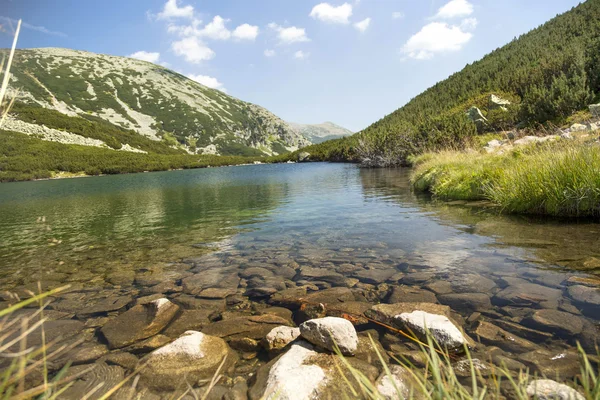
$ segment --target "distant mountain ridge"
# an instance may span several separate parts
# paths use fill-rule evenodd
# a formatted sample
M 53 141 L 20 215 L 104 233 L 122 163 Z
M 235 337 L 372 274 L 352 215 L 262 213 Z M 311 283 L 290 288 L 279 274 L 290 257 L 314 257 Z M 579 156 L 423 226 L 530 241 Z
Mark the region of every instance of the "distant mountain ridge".
M 154 64 L 134 59 L 59 48 L 17 50 L 12 70 L 13 75 L 11 85 L 18 101 L 28 106 L 54 110 L 66 115 L 109 123 L 123 130 L 132 131 L 141 136 L 143 140 L 157 142 L 194 154 L 247 155 L 276 155 L 296 150 L 311 143 L 287 123 L 262 107 L 242 101 L 215 89 L 208 88 L 178 73 Z M 6 129 L 33 135 L 34 127 L 13 120 Z M 61 141 L 60 135 L 51 131 L 52 139 L 45 140 Z M 27 124 L 36 124 L 35 118 L 30 118 Z M 121 142 L 121 148 L 128 143 Z M 86 142 L 76 144 L 91 145 Z
M 288 123 L 296 130 L 312 143 L 315 144 L 321 143 L 328 140 L 336 139 L 352 135 L 354 132 L 331 122 L 326 122 L 319 124 L 310 124 Z

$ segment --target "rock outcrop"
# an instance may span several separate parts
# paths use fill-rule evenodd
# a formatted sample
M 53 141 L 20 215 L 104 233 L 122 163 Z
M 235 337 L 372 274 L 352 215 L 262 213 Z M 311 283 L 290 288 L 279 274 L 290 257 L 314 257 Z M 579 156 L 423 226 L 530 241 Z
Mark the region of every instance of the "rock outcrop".
M 474 106 L 467 111 L 467 115 L 471 121 L 473 121 L 476 125 L 478 129 L 480 129 L 484 127 L 488 122 L 487 118 L 485 117 L 480 109 Z
M 491 110 L 500 109 L 504 111 L 508 111 L 507 107 L 512 103 L 510 101 L 502 98 L 501 97 L 494 94 L 491 94 L 489 98 L 489 102 L 488 109 Z

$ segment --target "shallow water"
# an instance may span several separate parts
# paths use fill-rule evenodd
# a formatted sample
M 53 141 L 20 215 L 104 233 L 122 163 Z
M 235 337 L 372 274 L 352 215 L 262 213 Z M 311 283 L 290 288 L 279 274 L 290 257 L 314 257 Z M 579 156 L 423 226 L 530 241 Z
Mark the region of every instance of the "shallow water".
M 599 310 L 597 303 L 600 267 L 600 223 L 504 216 L 486 204 L 461 202 L 441 203 L 410 191 L 408 169 L 368 170 L 345 164 L 314 163 L 246 166 L 18 183 L 0 185 L 0 288 L 26 297 L 25 289 L 34 290 L 39 279 L 45 289 L 71 283 L 72 289 L 49 307 L 64 313 L 56 318 L 110 317 L 142 295 L 162 294 L 186 308 L 196 308 L 192 300 L 204 296 L 185 280 L 197 277 L 195 284 L 229 290 L 251 303 L 241 308 L 242 299 L 227 303 L 227 311 L 240 313 L 266 306 L 270 296 L 287 288 L 308 287 L 309 292 L 343 285 L 360 291 L 368 303 L 431 300 L 449 304 L 463 320 L 472 319 L 474 311 L 505 328 L 522 323 L 536 309 L 559 310 L 575 316 L 584 328 L 570 336 L 544 328 L 551 335 L 542 337 L 546 351 L 572 350 L 576 340 L 596 341 Z M 492 303 L 467 300 L 452 301 L 443 296 L 455 293 L 484 293 Z M 103 298 L 123 300 L 121 308 L 93 308 Z M 571 294 L 573 284 L 596 292 L 585 299 Z M 87 339 L 104 342 L 93 324 Z M 253 267 L 264 267 L 259 277 L 244 273 Z M 410 289 L 410 300 L 402 291 L 394 297 L 395 288 Z M 306 267 L 330 271 L 332 276 L 325 276 Z M 5 305 L 15 298 L 4 294 Z M 505 293 L 507 288 L 516 290 L 511 297 Z M 522 331 L 537 338 L 537 333 Z
M 60 262 L 62 272 L 72 268 L 93 268 L 99 263 L 118 263 L 132 264 L 175 261 L 204 253 L 207 244 L 230 248 L 243 248 L 252 242 L 259 250 L 299 244 L 324 255 L 347 254 L 350 247 L 354 257 L 375 257 L 402 250 L 402 261 L 423 263 L 439 270 L 481 268 L 490 272 L 519 260 L 569 275 L 577 270 L 595 273 L 600 272 L 600 224 L 501 216 L 495 209 L 486 209 L 479 204 L 435 203 L 426 196 L 417 196 L 408 189 L 409 170 L 363 170 L 350 164 L 313 164 L 248 166 L 18 183 L 0 185 L 0 277 L 7 280 L 11 276 L 51 270 Z

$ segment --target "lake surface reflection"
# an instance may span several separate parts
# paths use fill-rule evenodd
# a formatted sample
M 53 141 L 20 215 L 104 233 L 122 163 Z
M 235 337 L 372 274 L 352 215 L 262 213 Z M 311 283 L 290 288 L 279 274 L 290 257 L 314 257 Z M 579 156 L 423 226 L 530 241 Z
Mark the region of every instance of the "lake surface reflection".
M 210 247 L 245 248 L 251 243 L 255 249 L 276 249 L 280 246 L 300 246 L 310 248 L 323 259 L 352 247 L 352 255 L 359 258 L 402 253 L 402 262 L 423 264 L 440 271 L 449 269 L 465 271 L 473 268 L 494 271 L 505 268 L 512 269 L 517 261 L 568 275 L 575 271 L 598 273 L 600 269 L 600 224 L 499 216 L 497 211 L 472 204 L 432 202 L 427 196 L 417 196 L 409 190 L 409 170 L 364 170 L 351 165 L 318 163 L 314 164 L 249 166 L 5 184 L 0 186 L 0 276 L 6 288 L 41 272 L 47 274 L 60 267 L 61 272 L 84 269 L 101 274 L 114 263 L 135 269 L 145 263 L 170 262 L 201 255 Z

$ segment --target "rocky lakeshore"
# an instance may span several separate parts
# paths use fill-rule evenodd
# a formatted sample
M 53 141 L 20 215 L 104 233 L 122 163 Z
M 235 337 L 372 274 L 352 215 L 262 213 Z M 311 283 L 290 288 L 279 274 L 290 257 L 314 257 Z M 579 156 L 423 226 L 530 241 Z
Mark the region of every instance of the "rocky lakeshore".
M 473 266 L 462 271 L 446 271 L 421 263 L 397 250 L 383 248 L 378 256 L 366 254 L 364 249 L 343 248 L 335 252 L 308 247 L 273 248 L 253 240 L 235 249 L 169 263 L 141 267 L 135 270 L 107 270 L 102 282 L 91 287 L 78 280 L 69 290 L 54 297 L 44 312 L 46 341 L 67 349 L 47 364 L 54 375 L 70 362 L 69 375 L 77 377 L 60 398 L 79 399 L 101 382 L 106 383 L 89 398 L 99 398 L 124 378 L 133 374 L 140 377 L 115 392 L 112 398 L 127 398 L 133 394 L 144 399 L 170 398 L 187 393 L 184 398 L 194 398 L 190 390 L 201 397 L 218 371 L 222 376 L 209 392 L 207 399 L 297 399 L 353 397 L 353 389 L 340 373 L 339 357 L 334 354 L 334 341 L 351 366 L 375 385 L 383 398 L 394 398 L 395 388 L 407 394 L 416 390 L 411 374 L 395 360 L 408 360 L 416 368 L 425 368 L 425 356 L 416 342 L 398 334 L 396 330 L 413 333 L 419 340 L 426 340 L 426 331 L 453 354 L 453 365 L 463 384 L 470 385 L 470 373 L 463 349 L 467 345 L 484 384 L 492 384 L 491 376 L 499 366 L 516 375 L 521 371 L 552 380 L 533 380 L 528 392 L 563 391 L 573 398 L 581 395 L 560 384 L 576 377 L 581 371 L 576 345 L 578 341 L 596 364 L 595 347 L 599 339 L 600 295 L 598 278 L 581 274 L 563 275 L 510 260 L 499 270 L 483 273 Z M 39 319 L 35 308 L 17 311 L 12 317 Z M 42 344 L 39 328 L 28 340 L 30 347 Z M 511 398 L 511 384 L 503 381 L 501 389 L 505 398 Z M 40 385 L 41 374 L 32 374 L 27 385 Z M 390 366 L 390 375 L 386 374 L 377 350 Z M 6 292 L 4 307 L 16 298 Z M 59 282 L 46 281 L 44 289 L 58 286 Z M 75 280 L 76 271 L 69 277 L 65 272 L 63 281 Z M 27 296 L 26 289 L 14 289 L 22 298 Z

